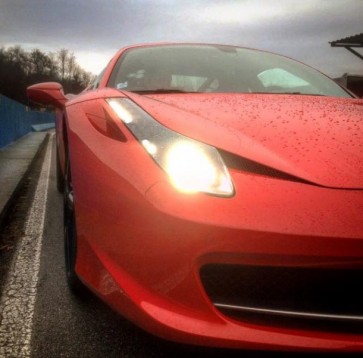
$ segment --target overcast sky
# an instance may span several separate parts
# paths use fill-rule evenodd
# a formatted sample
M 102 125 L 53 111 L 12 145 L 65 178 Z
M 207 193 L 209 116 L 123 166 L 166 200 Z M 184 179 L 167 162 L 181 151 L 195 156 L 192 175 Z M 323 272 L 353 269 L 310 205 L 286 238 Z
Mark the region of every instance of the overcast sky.
M 44 51 L 56 51 L 62 48 L 67 48 L 75 54 L 79 64 L 85 69 L 94 73 L 100 72 L 114 53 L 120 48 L 129 44 L 149 42 L 170 41 L 204 42 L 239 45 L 273 51 L 302 61 L 333 77 L 348 73 L 363 74 L 363 61 L 343 48 L 332 48 L 329 42 L 363 32 L 363 0 L 183 0 L 0 0 L 0 46 L 20 45 L 27 50 L 38 48 Z

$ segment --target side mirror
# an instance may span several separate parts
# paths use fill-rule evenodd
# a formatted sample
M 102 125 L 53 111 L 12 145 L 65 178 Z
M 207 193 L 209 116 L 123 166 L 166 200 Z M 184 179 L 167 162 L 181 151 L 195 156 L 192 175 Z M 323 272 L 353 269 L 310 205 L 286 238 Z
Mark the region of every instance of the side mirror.
M 27 92 L 28 98 L 32 101 L 44 105 L 52 105 L 59 108 L 63 108 L 66 101 L 68 100 L 64 94 L 63 91 L 62 85 L 56 82 L 46 82 L 40 83 L 27 87 Z

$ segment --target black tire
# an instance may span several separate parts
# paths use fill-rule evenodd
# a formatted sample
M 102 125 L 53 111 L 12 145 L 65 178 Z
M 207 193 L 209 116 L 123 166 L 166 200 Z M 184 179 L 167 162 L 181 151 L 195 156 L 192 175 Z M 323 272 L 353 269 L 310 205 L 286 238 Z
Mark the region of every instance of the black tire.
M 74 293 L 81 294 L 85 294 L 85 287 L 76 274 L 75 269 L 77 254 L 77 237 L 76 220 L 74 204 L 71 174 L 69 160 L 66 161 L 66 171 L 64 181 L 64 188 L 63 192 L 64 198 L 64 239 L 65 261 L 65 266 L 67 282 L 69 287 Z
M 64 187 L 65 183 L 64 181 L 64 177 L 61 170 L 59 156 L 58 149 L 56 152 L 56 176 L 57 190 L 61 193 L 65 192 L 64 191 Z

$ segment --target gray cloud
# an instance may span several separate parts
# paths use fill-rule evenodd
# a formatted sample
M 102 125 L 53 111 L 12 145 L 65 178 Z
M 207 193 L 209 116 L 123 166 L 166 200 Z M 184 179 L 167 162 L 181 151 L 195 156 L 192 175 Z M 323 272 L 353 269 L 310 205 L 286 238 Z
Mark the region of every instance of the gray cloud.
M 226 43 L 264 49 L 284 54 L 307 63 L 333 76 L 337 76 L 345 72 L 363 73 L 363 62 L 344 49 L 331 48 L 328 42 L 341 38 L 363 32 L 363 1 L 353 0 L 259 0 L 222 1 L 218 0 L 105 0 L 1 0 L 0 5 L 0 45 L 19 44 L 26 47 L 36 47 L 53 51 L 62 48 L 68 48 L 81 58 L 96 59 L 108 56 L 124 45 L 143 42 L 174 41 L 209 42 Z

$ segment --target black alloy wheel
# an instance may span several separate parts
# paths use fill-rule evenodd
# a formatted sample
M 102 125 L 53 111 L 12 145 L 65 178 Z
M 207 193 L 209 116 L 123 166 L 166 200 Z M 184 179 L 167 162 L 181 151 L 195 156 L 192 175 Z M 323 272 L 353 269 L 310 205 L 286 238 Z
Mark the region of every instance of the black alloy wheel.
M 63 192 L 64 198 L 64 238 L 65 260 L 65 265 L 67 281 L 68 285 L 73 292 L 78 293 L 83 293 L 85 288 L 79 279 L 75 271 L 77 252 L 77 237 L 76 222 L 73 190 L 69 159 L 66 162 L 66 171 L 64 181 L 64 188 Z
M 57 190 L 61 193 L 63 193 L 64 189 L 65 182 L 64 181 L 64 177 L 61 170 L 59 155 L 58 150 L 57 148 L 56 153 L 56 178 Z

